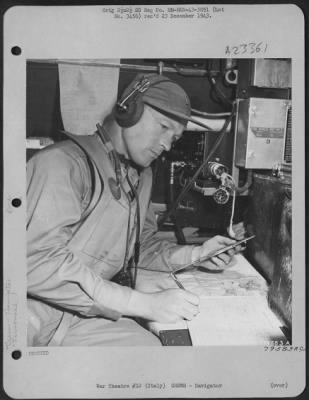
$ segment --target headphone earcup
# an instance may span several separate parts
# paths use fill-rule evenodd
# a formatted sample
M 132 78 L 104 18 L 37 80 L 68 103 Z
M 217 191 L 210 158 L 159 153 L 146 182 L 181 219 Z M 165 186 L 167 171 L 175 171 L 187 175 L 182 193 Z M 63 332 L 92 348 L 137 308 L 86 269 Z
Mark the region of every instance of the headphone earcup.
M 126 108 L 122 108 L 117 103 L 114 107 L 113 112 L 115 119 L 120 126 L 123 127 L 130 127 L 135 125 L 140 119 L 143 113 L 144 109 L 144 104 L 140 96 L 138 98 L 132 101 L 125 102 Z

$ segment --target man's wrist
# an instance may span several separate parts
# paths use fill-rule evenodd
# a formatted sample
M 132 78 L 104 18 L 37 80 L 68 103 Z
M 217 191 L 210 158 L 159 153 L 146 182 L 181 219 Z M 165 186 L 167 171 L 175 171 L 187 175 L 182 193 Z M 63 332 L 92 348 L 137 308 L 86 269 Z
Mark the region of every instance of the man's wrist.
M 179 246 L 171 251 L 169 258 L 169 263 L 172 269 L 177 269 L 177 268 L 192 262 L 192 250 L 194 246 L 192 245 L 179 245 Z
M 132 290 L 130 298 L 127 307 L 127 311 L 125 314 L 128 316 L 147 318 L 148 314 L 149 314 L 148 305 L 149 301 L 148 300 L 149 295 L 145 293 L 140 292 L 136 290 Z
M 195 246 L 192 248 L 191 259 L 192 262 L 195 262 L 201 258 L 201 246 L 199 245 L 200 246 Z

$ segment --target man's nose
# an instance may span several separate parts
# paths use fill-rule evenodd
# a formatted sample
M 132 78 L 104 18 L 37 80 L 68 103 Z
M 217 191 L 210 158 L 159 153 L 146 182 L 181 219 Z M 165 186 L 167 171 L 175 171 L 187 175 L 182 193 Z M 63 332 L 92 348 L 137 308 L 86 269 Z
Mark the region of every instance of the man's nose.
M 161 137 L 160 144 L 164 149 L 164 151 L 169 151 L 171 149 L 172 141 L 168 136 L 166 136 L 162 138 Z

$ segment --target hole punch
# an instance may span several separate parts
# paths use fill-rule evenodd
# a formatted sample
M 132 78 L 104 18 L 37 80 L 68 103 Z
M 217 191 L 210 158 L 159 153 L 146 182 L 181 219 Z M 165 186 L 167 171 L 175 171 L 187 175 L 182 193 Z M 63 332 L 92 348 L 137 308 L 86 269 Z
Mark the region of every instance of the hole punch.
M 14 350 L 11 355 L 14 360 L 17 360 L 21 358 L 22 356 L 22 352 L 19 350 Z
M 22 52 L 21 48 L 18 46 L 13 46 L 11 49 L 11 53 L 16 56 L 20 55 Z
M 14 198 L 11 203 L 13 207 L 17 208 L 21 206 L 22 202 L 21 199 L 18 198 Z

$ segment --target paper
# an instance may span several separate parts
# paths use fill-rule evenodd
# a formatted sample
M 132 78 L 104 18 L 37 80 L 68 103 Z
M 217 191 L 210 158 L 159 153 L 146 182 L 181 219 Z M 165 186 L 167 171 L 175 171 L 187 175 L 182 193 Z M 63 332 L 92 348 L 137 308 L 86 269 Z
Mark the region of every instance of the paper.
M 190 271 L 182 272 L 177 274 L 177 278 L 187 290 L 189 290 L 201 296 L 205 296 L 220 295 L 224 296 L 229 295 L 235 295 L 239 296 L 260 294 L 266 297 L 268 290 L 268 285 L 265 280 L 245 258 L 242 254 L 234 255 L 234 259 L 231 266 L 222 271 L 216 272 L 207 272 L 203 269 L 193 269 Z
M 200 314 L 188 323 L 193 346 L 229 346 L 263 345 L 267 345 L 273 341 L 286 340 L 280 328 L 281 323 L 275 316 L 267 303 L 265 297 L 258 295 L 253 296 L 205 296 L 201 297 L 200 308 Z

